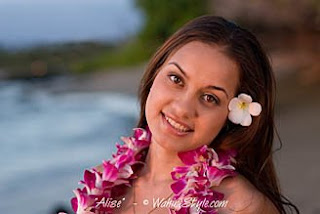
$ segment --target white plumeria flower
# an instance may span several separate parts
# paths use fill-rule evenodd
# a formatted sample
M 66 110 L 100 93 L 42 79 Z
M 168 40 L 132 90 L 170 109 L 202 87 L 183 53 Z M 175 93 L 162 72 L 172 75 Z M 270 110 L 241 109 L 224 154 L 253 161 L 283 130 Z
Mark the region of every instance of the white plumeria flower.
M 237 97 L 232 98 L 228 106 L 229 112 L 230 110 L 228 117 L 230 121 L 236 124 L 240 124 L 243 126 L 249 126 L 252 122 L 251 114 L 253 116 L 258 116 L 261 112 L 262 108 L 260 104 L 257 102 L 252 102 L 252 97 L 244 93 L 240 93 Z

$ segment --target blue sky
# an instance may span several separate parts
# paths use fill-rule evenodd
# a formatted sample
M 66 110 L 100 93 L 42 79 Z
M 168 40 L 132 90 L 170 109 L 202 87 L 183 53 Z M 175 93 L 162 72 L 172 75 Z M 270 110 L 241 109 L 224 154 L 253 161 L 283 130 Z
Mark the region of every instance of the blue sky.
M 76 41 L 97 39 L 98 40 L 114 41 L 125 38 L 135 33 L 142 25 L 143 16 L 141 12 L 135 8 L 133 0 L 41 0 L 0 0 L 0 46 L 8 47 L 23 46 L 27 46 L 31 44 L 51 43 L 67 41 Z
M 48 4 L 46 3 L 52 4 L 67 3 L 65 2 L 72 3 L 82 3 L 86 4 L 99 3 L 110 3 L 110 2 L 114 4 L 114 3 L 119 4 L 127 4 L 128 2 L 128 0 L 5 0 L 0 0 L 0 4 L 3 3 L 35 3 Z M 130 1 L 133 2 L 133 0 L 129 0 Z

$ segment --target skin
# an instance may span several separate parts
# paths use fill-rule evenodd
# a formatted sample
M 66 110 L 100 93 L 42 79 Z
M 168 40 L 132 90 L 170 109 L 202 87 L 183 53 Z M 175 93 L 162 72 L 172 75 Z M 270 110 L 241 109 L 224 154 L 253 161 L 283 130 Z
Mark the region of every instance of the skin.
M 227 206 L 218 209 L 218 214 L 257 214 L 255 213 L 264 214 L 279 214 L 279 213 L 271 201 L 254 187 L 246 178 L 241 175 L 237 175 L 239 176 L 225 178 L 222 182 L 220 186 L 214 188 L 216 191 L 224 193 L 225 200 L 229 201 L 228 202 Z
M 147 122 L 152 133 L 152 142 L 169 151 L 179 152 L 194 149 L 205 144 L 209 145 L 225 124 L 227 120 L 228 112 L 228 103 L 234 97 L 238 82 L 238 71 L 236 63 L 223 54 L 220 47 L 206 44 L 197 41 L 186 44 L 170 57 L 162 67 L 156 77 L 153 84 L 147 99 L 146 106 L 146 116 Z M 183 136 L 178 136 L 169 131 L 163 122 L 163 117 L 162 113 L 166 114 L 165 115 L 190 126 L 194 130 Z M 209 88 L 205 88 L 210 85 L 222 89 Z M 185 71 L 185 76 L 181 71 Z
M 139 176 L 134 183 L 136 200 L 138 204 L 135 209 L 137 213 L 148 213 L 152 208 L 152 198 L 165 198 L 172 193 L 170 186 L 172 182 L 170 173 L 173 167 L 184 165 L 178 157 L 177 152 L 189 150 L 211 143 L 226 123 L 228 114 L 228 103 L 235 95 L 239 79 L 237 64 L 225 55 L 220 47 L 195 41 L 185 45 L 172 54 L 160 69 L 154 81 L 146 102 L 146 119 L 152 134 L 152 138 L 145 166 L 141 171 Z M 243 177 L 240 175 L 233 178 L 226 178 L 216 190 L 225 194 L 225 199 L 229 201 L 228 206 L 218 213 L 277 213 L 272 204 Z M 182 136 L 178 135 L 166 124 L 162 113 L 187 125 L 193 130 Z M 133 187 L 126 192 L 124 205 L 114 213 L 133 213 L 132 203 L 133 199 Z M 158 208 L 151 213 L 166 213 L 168 209 Z M 149 205 L 141 204 L 144 199 L 149 199 Z M 209 84 L 218 88 L 206 88 Z
M 145 198 L 152 202 L 152 198 L 166 198 L 171 192 L 170 185 L 172 181 L 170 173 L 173 167 L 184 165 L 177 156 L 177 152 L 194 149 L 205 144 L 209 144 L 214 139 L 225 124 L 227 120 L 228 110 L 228 103 L 234 97 L 238 82 L 238 71 L 236 63 L 223 54 L 220 47 L 206 44 L 197 41 L 186 44 L 172 54 L 159 70 L 149 93 L 146 103 L 146 116 L 147 122 L 152 134 L 152 140 L 146 160 L 146 165 L 139 177 L 134 184 L 136 188 L 136 197 L 137 201 L 143 201 Z M 162 112 L 168 116 L 188 125 L 193 130 L 186 135 L 182 136 L 176 135 L 164 122 Z M 132 208 L 129 207 L 133 197 L 133 193 L 131 189 L 126 196 L 128 203 L 128 209 L 122 209 L 120 213 L 132 213 Z M 136 205 L 136 213 L 146 213 L 152 209 L 150 202 L 150 206 L 142 205 Z M 163 213 L 167 210 L 158 209 L 153 212 Z M 206 88 L 210 85 L 216 88 Z

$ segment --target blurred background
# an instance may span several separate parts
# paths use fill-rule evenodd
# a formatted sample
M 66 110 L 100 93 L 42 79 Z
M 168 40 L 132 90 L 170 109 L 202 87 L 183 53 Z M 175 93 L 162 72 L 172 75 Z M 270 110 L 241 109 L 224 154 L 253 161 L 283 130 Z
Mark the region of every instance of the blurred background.
M 320 132 L 318 123 L 320 104 L 320 2 L 315 0 L 292 1 L 288 0 L 227 0 L 161 0 L 68 0 L 0 0 L 0 142 L 1 148 L 0 165 L 1 169 L 0 186 L 0 209 L 2 213 L 49 214 L 64 211 L 71 213 L 69 201 L 73 196 L 72 190 L 78 187 L 77 182 L 83 178 L 83 170 L 100 164 L 103 159 L 108 159 L 115 150 L 114 143 L 120 141 L 120 136 L 130 135 L 137 121 L 139 108 L 136 96 L 139 82 L 147 61 L 161 43 L 186 22 L 195 17 L 206 14 L 215 14 L 230 19 L 254 32 L 268 52 L 277 78 L 277 96 L 276 113 L 277 125 L 283 146 L 274 156 L 283 193 L 300 208 L 301 213 L 320 214 L 320 173 L 318 165 L 320 161 Z M 275 151 L 280 147 L 280 140 L 275 140 Z

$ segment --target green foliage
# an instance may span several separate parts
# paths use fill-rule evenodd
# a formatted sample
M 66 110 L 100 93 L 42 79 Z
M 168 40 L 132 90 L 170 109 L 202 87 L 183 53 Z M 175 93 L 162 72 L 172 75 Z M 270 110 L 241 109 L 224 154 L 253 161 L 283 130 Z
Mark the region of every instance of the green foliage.
M 146 22 L 144 27 L 139 36 L 142 41 L 149 43 L 162 43 L 166 39 L 180 27 L 188 21 L 198 16 L 203 15 L 207 12 L 206 9 L 209 3 L 205 0 L 145 0 L 136 0 L 137 6 L 143 10 L 145 15 Z
M 180 27 L 192 18 L 205 14 L 208 2 L 205 0 L 176 0 L 172 1 L 168 0 L 136 0 L 137 6 L 145 13 L 145 25 L 141 32 L 138 34 L 137 38 L 112 51 L 107 51 L 100 55 L 92 59 L 90 59 L 73 63 L 71 67 L 74 72 L 84 72 L 92 70 L 96 70 L 108 67 L 124 66 L 128 66 L 137 64 L 147 60 L 155 51 L 158 46 Z
M 124 66 L 128 66 L 138 64 L 142 62 L 149 57 L 152 53 L 153 48 L 151 48 L 144 43 L 140 43 L 139 39 L 128 43 L 123 46 L 116 48 L 112 50 L 108 50 L 93 58 L 76 62 L 71 65 L 71 70 L 78 73 L 89 72 L 87 71 L 97 70 L 110 67 Z
M 19 50 L 14 52 L 10 51 L 0 51 L 0 71 L 2 67 L 6 73 L 8 73 L 9 78 L 26 78 L 34 76 L 31 71 L 31 68 L 34 63 L 43 65 L 46 67 L 47 71 L 45 75 L 64 74 L 74 70 L 70 69 L 73 65 L 79 62 L 86 61 L 94 60 L 96 57 L 100 57 L 103 53 L 107 52 L 111 52 L 114 48 L 111 44 L 104 44 L 89 42 L 85 42 L 81 43 L 76 43 L 58 44 L 40 47 L 34 47 L 29 49 Z M 87 68 L 91 70 L 92 72 L 91 68 Z
M 33 48 L 29 50 L 21 50 L 12 53 L 4 51 L 0 48 L 0 68 L 5 68 L 6 71 L 11 73 L 11 77 L 32 76 L 30 69 L 33 64 L 46 66 L 48 75 L 50 74 L 71 72 L 78 73 L 89 72 L 110 67 L 135 65 L 143 62 L 149 59 L 159 45 L 180 27 L 188 21 L 198 16 L 205 14 L 208 3 L 208 0 L 136 0 L 136 6 L 144 12 L 145 18 L 145 24 L 142 30 L 138 34 L 136 38 L 131 38 L 129 42 L 123 43 L 117 46 L 87 42 L 71 44 L 56 44 L 51 46 L 39 47 Z

